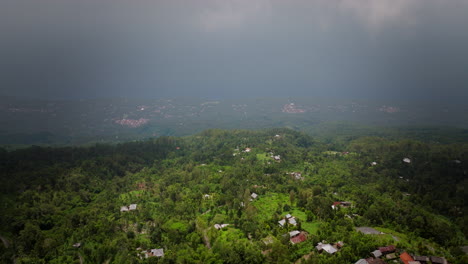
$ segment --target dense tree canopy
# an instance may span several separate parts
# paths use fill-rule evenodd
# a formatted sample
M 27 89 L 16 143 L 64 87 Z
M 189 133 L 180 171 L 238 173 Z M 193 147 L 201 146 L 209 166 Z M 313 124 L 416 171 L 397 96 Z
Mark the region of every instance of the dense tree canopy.
M 263 131 L 211 130 L 185 138 L 166 137 L 114 145 L 99 144 L 88 147 L 32 147 L 8 152 L 0 149 L 1 204 L 0 233 L 3 242 L 0 246 L 0 262 L 8 263 L 14 259 L 19 263 L 77 263 L 80 259 L 88 263 L 290 263 L 302 258 L 304 263 L 351 263 L 368 256 L 376 247 L 393 244 L 412 253 L 445 256 L 452 263 L 466 263 L 467 257 L 458 249 L 467 243 L 468 225 L 466 198 L 468 161 L 468 145 L 433 144 L 403 139 L 389 139 L 373 137 L 354 138 L 334 144 L 289 129 L 272 129 Z M 320 254 L 313 247 L 323 239 L 329 242 L 344 241 L 345 245 L 336 255 Z M 307 241 L 297 244 L 290 243 L 288 232 L 296 229 L 307 233 Z M 359 226 L 372 226 L 389 235 L 364 235 L 354 229 Z M 164 248 L 164 257 L 142 257 L 141 251 L 155 248 Z M 281 227 L 278 223 L 287 213 L 295 216 L 298 224 Z M 351 206 L 332 209 L 331 205 L 337 201 L 349 201 Z M 121 207 L 137 204 L 136 210 L 120 212 Z M 230 224 L 218 230 L 214 224 Z

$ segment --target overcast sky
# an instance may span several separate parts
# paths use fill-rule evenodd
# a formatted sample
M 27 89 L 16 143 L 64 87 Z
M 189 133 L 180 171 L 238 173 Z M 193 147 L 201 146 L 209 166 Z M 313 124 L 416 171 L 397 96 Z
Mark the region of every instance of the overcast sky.
M 468 97 L 468 0 L 127 0 L 0 0 L 0 94 L 53 98 L 81 98 L 126 96 L 152 98 L 183 96 L 192 96 L 214 98 L 245 97 L 271 97 L 296 96 L 401 99 L 407 98 L 428 100 L 460 101 Z

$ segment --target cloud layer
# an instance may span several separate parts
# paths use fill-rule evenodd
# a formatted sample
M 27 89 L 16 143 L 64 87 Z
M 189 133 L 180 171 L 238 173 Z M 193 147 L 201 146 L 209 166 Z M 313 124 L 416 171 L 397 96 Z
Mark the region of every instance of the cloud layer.
M 134 0 L 5 0 L 0 3 L 0 84 L 6 94 L 58 97 L 124 96 L 153 97 L 185 95 L 210 97 L 249 96 L 335 96 L 385 98 L 417 98 L 454 100 L 467 95 L 468 78 L 465 73 L 468 66 L 468 15 L 468 1 L 464 0 L 258 0 Z

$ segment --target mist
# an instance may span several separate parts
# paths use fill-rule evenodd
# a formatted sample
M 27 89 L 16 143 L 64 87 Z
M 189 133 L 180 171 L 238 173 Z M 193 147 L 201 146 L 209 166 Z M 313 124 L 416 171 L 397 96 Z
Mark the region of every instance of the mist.
M 51 0 L 5 0 L 0 3 L 0 83 L 2 95 L 25 96 L 52 99 L 74 99 L 108 97 L 126 97 L 155 98 L 185 96 L 227 99 L 247 97 L 320 97 L 362 99 L 411 100 L 451 103 L 459 103 L 468 96 L 468 30 L 468 1 L 460 0 L 341 0 L 291 1 L 269 0 L 213 0 L 193 1 L 183 0 L 133 1 L 87 0 L 83 1 Z

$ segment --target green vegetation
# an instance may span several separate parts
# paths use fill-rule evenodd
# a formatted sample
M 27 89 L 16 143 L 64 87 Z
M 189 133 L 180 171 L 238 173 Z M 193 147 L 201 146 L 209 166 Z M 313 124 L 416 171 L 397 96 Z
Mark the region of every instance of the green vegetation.
M 402 138 L 358 137 L 343 139 L 334 143 L 287 129 L 271 129 L 263 131 L 209 130 L 186 138 L 166 137 L 114 145 L 97 144 L 93 146 L 53 148 L 36 146 L 12 151 L 0 150 L 0 207 L 0 236 L 5 243 L 0 244 L 0 263 L 35 263 L 123 263 L 292 263 L 302 258 L 302 263 L 354 263 L 378 247 L 393 244 L 399 248 L 415 254 L 444 256 L 452 263 L 467 263 L 467 256 L 458 248 L 467 244 L 468 224 L 466 198 L 468 162 L 468 145 L 426 143 Z M 314 245 L 324 240 L 330 243 L 344 241 L 344 247 L 333 255 L 317 252 Z M 298 244 L 292 244 L 287 233 L 294 230 L 306 231 L 307 240 Z M 354 229 L 361 226 L 374 227 L 385 235 L 365 235 Z M 141 257 L 141 251 L 151 249 L 164 249 L 164 257 Z M 279 223 L 287 213 L 294 217 L 298 225 L 286 224 L 282 228 Z M 331 208 L 336 201 L 351 202 L 350 206 Z M 121 211 L 121 207 L 137 204 L 136 210 Z M 281 156 L 281 162 L 273 161 L 270 153 Z M 215 224 L 229 224 L 217 230 Z M 297 178 L 292 172 L 301 173 Z M 402 162 L 409 157 L 410 163 Z

